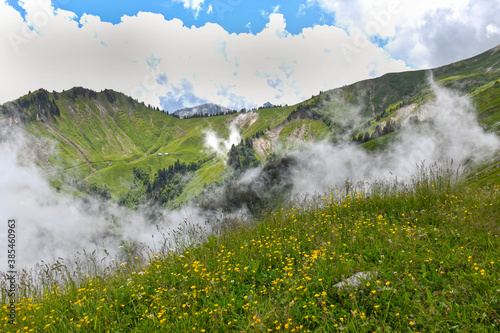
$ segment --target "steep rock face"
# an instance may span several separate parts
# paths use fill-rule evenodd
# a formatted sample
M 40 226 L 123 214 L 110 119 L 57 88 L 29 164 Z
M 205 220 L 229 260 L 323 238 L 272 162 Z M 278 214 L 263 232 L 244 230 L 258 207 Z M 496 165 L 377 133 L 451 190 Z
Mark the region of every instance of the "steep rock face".
M 97 99 L 98 93 L 92 90 L 86 89 L 82 87 L 75 87 L 69 91 L 68 92 L 69 97 L 73 100 L 75 100 L 79 97 L 89 99 Z
M 34 121 L 48 121 L 60 116 L 60 111 L 53 97 L 44 89 L 41 89 L 33 93 L 25 96 L 15 101 L 6 103 L 0 106 L 0 113 L 16 122 L 27 123 Z
M 304 108 L 299 106 L 297 109 L 288 116 L 287 120 L 290 121 L 294 119 L 306 119 L 317 120 L 321 117 L 312 110 L 308 108 Z
M 261 159 L 265 160 L 269 154 L 273 152 L 277 145 L 279 138 L 281 132 L 285 126 L 285 121 L 283 123 L 269 130 L 264 132 L 264 136 L 254 139 L 253 144 L 254 149 Z

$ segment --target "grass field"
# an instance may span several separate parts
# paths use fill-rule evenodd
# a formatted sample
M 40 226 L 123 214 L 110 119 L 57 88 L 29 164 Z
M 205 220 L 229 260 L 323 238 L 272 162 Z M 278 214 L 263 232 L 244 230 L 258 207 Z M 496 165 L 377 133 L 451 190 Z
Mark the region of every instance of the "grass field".
M 407 185 L 374 184 L 369 191 L 355 186 L 347 193 L 335 188 L 316 200 L 305 200 L 269 213 L 260 221 L 236 220 L 212 235 L 190 233 L 192 240 L 204 239 L 203 243 L 195 245 L 187 243 L 176 251 L 151 254 L 149 258 L 133 257 L 115 268 L 115 273 L 88 276 L 80 282 L 70 279 L 62 286 L 46 285 L 36 298 L 21 298 L 16 301 L 16 324 L 8 324 L 7 305 L 3 305 L 0 323 L 3 332 L 152 332 L 156 331 L 173 332 L 372 332 L 376 331 L 419 332 L 497 332 L 500 324 L 499 301 L 500 187 L 472 188 L 462 182 L 454 183 L 452 175 L 431 171 L 424 172 Z M 334 286 L 360 271 L 370 274 L 357 285 L 340 288 Z
M 460 177 L 448 170 L 425 169 L 406 184 L 378 183 L 363 187 L 354 183 L 345 188 L 333 188 L 321 197 L 300 199 L 271 211 L 260 212 L 259 219 L 245 218 L 212 222 L 210 234 L 204 226 L 185 226 L 164 235 L 166 242 L 162 250 L 140 254 L 124 252 L 125 259 L 103 266 L 88 252 L 87 262 L 65 261 L 42 266 L 41 275 L 21 274 L 15 301 L 16 323 L 9 323 L 7 299 L 3 292 L 0 331 L 5 332 L 419 332 L 500 332 L 500 259 L 500 159 L 498 155 L 489 162 L 476 166 Z M 108 185 L 115 200 L 130 190 L 133 167 L 145 170 L 151 175 L 174 164 L 177 159 L 184 163 L 204 161 L 203 165 L 189 176 L 189 182 L 172 204 L 179 206 L 193 199 L 206 185 L 222 181 L 227 170 L 225 161 L 203 146 L 205 131 L 212 130 L 220 137 L 228 139 L 231 123 L 239 121 L 242 138 L 249 138 L 279 126 L 279 133 L 263 134 L 265 140 L 274 134 L 280 147 L 294 146 L 302 140 L 345 139 L 350 130 L 342 121 L 343 114 L 355 109 L 363 119 L 354 127 L 358 133 L 372 134 L 382 122 L 389 122 L 402 106 L 414 104 L 418 107 L 433 97 L 424 71 L 389 74 L 317 95 L 299 105 L 265 109 L 243 116 L 238 114 L 205 118 L 179 119 L 147 107 L 122 94 L 111 91 L 97 92 L 76 88 L 60 93 L 36 92 L 18 99 L 18 106 L 25 106 L 26 129 L 37 138 L 45 138 L 57 151 L 48 157 L 49 165 L 36 161 L 49 173 L 51 186 L 71 195 L 83 195 L 70 184 L 74 180 Z M 500 113 L 499 52 L 488 51 L 476 57 L 435 69 L 434 76 L 438 83 L 472 97 L 480 124 L 487 132 L 500 133 Z M 393 132 L 363 143 L 362 147 L 375 154 L 398 136 Z M 343 288 L 336 287 L 356 274 L 364 274 L 365 278 Z M 57 107 L 61 114 L 52 117 L 39 107 L 45 100 L 51 113 Z M 306 119 L 290 117 L 300 106 Z

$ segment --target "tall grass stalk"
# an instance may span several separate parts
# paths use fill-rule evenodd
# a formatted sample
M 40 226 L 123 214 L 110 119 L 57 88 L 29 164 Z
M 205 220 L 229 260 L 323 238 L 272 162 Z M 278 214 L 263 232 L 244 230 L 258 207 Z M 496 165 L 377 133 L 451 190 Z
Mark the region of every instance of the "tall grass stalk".
M 0 316 L 0 328 L 6 332 L 28 331 L 65 332 L 131 332 L 289 332 L 336 331 L 363 332 L 489 332 L 498 331 L 500 323 L 499 303 L 500 187 L 472 188 L 460 181 L 461 174 L 452 169 L 428 168 L 410 181 L 352 185 L 336 189 L 322 196 L 321 203 L 309 198 L 269 213 L 257 223 L 242 221 L 227 223 L 219 221 L 214 234 L 204 233 L 207 228 L 193 228 L 187 233 L 176 230 L 164 236 L 171 244 L 161 247 L 161 253 L 138 259 L 112 271 L 99 271 L 76 284 L 70 274 L 65 284 L 54 287 L 47 285 L 44 293 L 38 298 L 20 297 L 17 301 L 17 323 L 9 325 L 7 315 Z M 355 286 L 340 289 L 334 286 L 359 272 L 370 272 L 370 278 Z M 65 270 L 57 265 L 54 271 Z

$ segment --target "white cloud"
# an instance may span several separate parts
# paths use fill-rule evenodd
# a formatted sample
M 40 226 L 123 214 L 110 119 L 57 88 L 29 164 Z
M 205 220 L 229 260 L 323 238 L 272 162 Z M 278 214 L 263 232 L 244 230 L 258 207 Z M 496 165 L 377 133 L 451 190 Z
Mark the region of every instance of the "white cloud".
M 317 144 L 308 144 L 302 151 L 293 153 L 298 163 L 292 170 L 294 192 L 299 194 L 310 193 L 325 193 L 333 185 L 343 185 L 347 179 L 355 184 L 359 181 L 370 183 L 382 180 L 386 183 L 395 180 L 406 182 L 418 175 L 419 166 L 425 165 L 427 169 L 433 165 L 448 168 L 453 167 L 448 163 L 452 160 L 454 166 L 462 166 L 471 162 L 475 163 L 489 159 L 498 151 L 500 140 L 494 133 L 485 133 L 477 121 L 474 102 L 468 97 L 438 86 L 433 81 L 430 85 L 436 98 L 422 106 L 428 121 L 415 126 L 409 125 L 397 133 L 397 137 L 382 151 L 377 154 L 370 154 L 358 145 L 348 144 L 341 145 Z
M 199 12 L 201 9 L 201 4 L 205 1 L 203 0 L 172 0 L 175 2 L 179 3 L 183 3 L 183 6 L 186 8 Z
M 0 103 L 17 98 L 31 90 L 42 88 L 60 91 L 77 85 L 100 91 L 105 88 L 117 90 L 154 106 L 163 106 L 172 112 L 181 106 L 190 106 L 202 102 L 212 102 L 235 108 L 256 106 L 268 101 L 274 104 L 293 104 L 325 90 L 377 75 L 407 69 L 405 62 L 392 59 L 386 51 L 371 44 L 360 46 L 357 40 L 339 28 L 327 25 L 304 29 L 299 35 L 288 34 L 283 14 L 273 13 L 268 15 L 269 22 L 260 33 L 230 34 L 217 24 L 208 23 L 200 28 L 184 26 L 179 19 L 167 20 L 161 15 L 141 12 L 134 16 L 123 16 L 119 24 L 103 23 L 98 16 L 84 15 L 77 20 L 70 12 L 54 11 L 52 7 L 41 8 L 37 0 L 26 0 L 23 5 L 28 12 L 27 19 L 36 29 L 36 33 L 30 30 L 17 11 L 0 2 L 0 70 L 3 79 L 0 84 Z M 340 45 L 355 47 L 349 55 Z
M 497 25 L 493 24 L 490 24 L 486 26 L 486 37 L 489 38 L 494 36 L 495 35 L 500 35 L 500 29 Z
M 189 9 L 190 9 L 194 12 L 194 16 L 197 20 L 200 11 L 202 10 L 201 5 L 204 1 L 205 0 L 173 0 L 173 2 L 179 3 L 183 3 L 184 8 Z M 212 6 L 210 5 L 206 13 L 210 13 L 212 10 L 211 11 Z
M 204 144 L 205 148 L 211 152 L 215 152 L 219 157 L 223 159 L 227 159 L 227 155 L 229 151 L 233 145 L 238 145 L 242 138 L 239 130 L 237 126 L 236 122 L 232 122 L 228 128 L 230 132 L 228 140 L 223 138 L 219 136 L 217 133 L 210 129 L 204 132 Z
M 304 4 L 300 4 L 299 6 L 298 15 L 301 16 L 305 15 L 305 9 L 308 7 Z
M 479 0 L 432 0 L 410 1 L 386 0 L 358 0 L 349 2 L 338 0 L 308 0 L 308 5 L 318 5 L 324 10 L 335 15 L 337 25 L 352 34 L 362 35 L 367 38 L 378 36 L 388 40 L 385 48 L 394 58 L 403 59 L 409 64 L 415 67 L 420 68 L 439 66 L 472 56 L 484 51 L 500 43 L 500 34 L 496 34 L 495 25 L 498 21 L 498 13 L 500 9 L 499 1 Z

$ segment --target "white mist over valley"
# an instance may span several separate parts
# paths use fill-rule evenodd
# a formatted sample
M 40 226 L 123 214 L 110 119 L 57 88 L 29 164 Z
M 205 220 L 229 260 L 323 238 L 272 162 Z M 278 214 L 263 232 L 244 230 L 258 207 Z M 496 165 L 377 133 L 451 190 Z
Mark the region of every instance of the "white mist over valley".
M 18 225 L 17 233 L 18 261 L 20 267 L 30 268 L 42 260 L 47 263 L 60 258 L 69 260 L 78 253 L 106 250 L 110 255 L 105 257 L 119 259 L 127 254 L 127 243 L 146 253 L 154 253 L 160 250 L 175 250 L 167 235 L 168 231 L 188 224 L 201 226 L 207 236 L 212 226 L 206 221 L 224 217 L 191 205 L 172 211 L 155 206 L 134 210 L 90 197 L 75 197 L 57 192 L 49 183 L 46 174 L 35 162 L 32 143 L 35 139 L 18 127 L 9 125 L 3 122 L 1 143 L 0 210 L 17 221 Z M 469 97 L 432 83 L 434 98 L 421 108 L 426 121 L 413 125 L 407 125 L 383 151 L 371 153 L 352 143 L 333 144 L 326 142 L 304 143 L 299 150 L 288 153 L 298 161 L 291 171 L 294 194 L 320 194 L 335 185 L 340 186 L 347 181 L 360 181 L 368 183 L 378 180 L 408 179 L 417 172 L 418 166 L 453 161 L 455 167 L 485 160 L 500 149 L 500 141 L 495 134 L 485 132 L 477 122 L 474 112 L 474 105 Z M 229 125 L 227 138 L 219 137 L 214 131 L 206 130 L 204 144 L 207 150 L 216 153 L 217 158 L 225 160 L 231 147 L 238 144 L 242 138 L 238 125 L 252 114 L 240 115 Z M 261 178 L 261 167 L 247 171 L 241 177 L 240 184 L 259 190 Z M 0 237 L 7 237 L 3 229 Z M 7 261 L 4 254 L 2 265 Z

